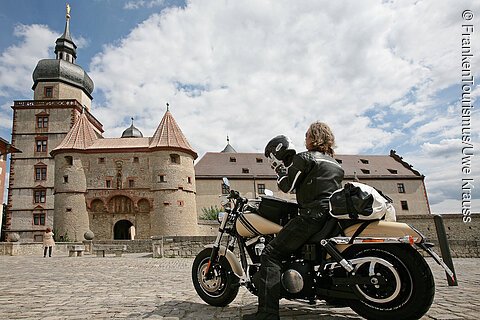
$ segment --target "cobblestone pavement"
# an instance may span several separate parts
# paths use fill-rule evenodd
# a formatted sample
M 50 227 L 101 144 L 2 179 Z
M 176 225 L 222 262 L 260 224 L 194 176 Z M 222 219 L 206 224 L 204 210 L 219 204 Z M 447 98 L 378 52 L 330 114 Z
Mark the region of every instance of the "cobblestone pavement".
M 0 319 L 115 319 L 119 318 L 136 319 L 240 319 L 242 314 L 254 312 L 256 308 L 256 298 L 242 287 L 236 299 L 226 308 L 217 308 L 207 305 L 196 295 L 191 281 L 190 270 L 193 259 L 154 259 L 148 254 L 128 254 L 118 258 L 111 256 L 103 258 L 92 256 L 77 257 L 55 256 L 51 258 L 44 258 L 40 256 L 0 256 Z M 444 273 L 441 268 L 429 260 L 436 279 L 436 294 L 434 303 L 428 313 L 421 319 L 478 319 L 480 307 L 480 269 L 478 265 L 480 259 L 455 259 L 455 266 L 460 285 L 456 287 L 448 287 Z M 363 319 L 348 308 L 336 308 L 328 306 L 321 302 L 314 306 L 283 300 L 281 300 L 281 319 Z

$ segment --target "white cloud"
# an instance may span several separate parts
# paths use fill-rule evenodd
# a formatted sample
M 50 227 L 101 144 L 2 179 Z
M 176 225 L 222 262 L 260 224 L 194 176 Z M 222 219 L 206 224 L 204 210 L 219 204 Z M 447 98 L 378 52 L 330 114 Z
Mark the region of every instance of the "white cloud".
M 22 40 L 19 44 L 8 47 L 0 56 L 0 96 L 6 97 L 12 95 L 12 89 L 15 95 L 21 94 L 23 98 L 31 96 L 31 85 L 33 84 L 32 73 L 38 61 L 48 56 L 53 50 L 54 43 L 58 35 L 50 30 L 46 25 L 26 25 L 18 24 L 14 30 L 14 35 Z
M 148 1 L 142 0 L 136 0 L 132 1 L 128 1 L 124 6 L 124 9 L 132 10 L 141 8 L 145 7 L 147 8 L 151 8 L 161 6 L 163 6 L 165 2 L 164 0 L 152 0 Z
M 468 7 L 474 12 L 480 12 L 480 4 L 467 1 L 408 1 L 396 2 L 374 1 L 210 1 L 188 1 L 186 8 L 169 8 L 151 16 L 118 41 L 107 45 L 92 59 L 89 73 L 95 83 L 94 101 L 93 114 L 104 124 L 107 136 L 119 136 L 130 123 L 130 117 L 135 116 L 135 124 L 147 136 L 152 135 L 165 111 L 165 103 L 170 102 L 172 113 L 190 142 L 200 156 L 207 151 L 221 151 L 226 143 L 226 134 L 230 136 L 232 145 L 240 152 L 260 152 L 271 137 L 281 133 L 290 136 L 299 150 L 303 148 L 304 132 L 312 121 L 321 120 L 330 124 L 336 135 L 339 153 L 365 153 L 396 149 L 425 176 L 431 202 L 436 209 L 458 200 L 460 157 L 458 146 L 460 124 L 458 97 L 441 98 L 441 91 L 460 84 L 460 56 L 461 11 Z M 3 52 L 0 58 L 0 96 L 9 95 L 11 90 L 30 94 L 31 73 L 37 61 L 49 55 L 57 35 L 44 26 L 18 26 L 17 35 L 23 41 Z M 153 8 L 164 5 L 164 1 L 127 1 L 125 9 Z M 471 65 L 480 66 L 480 54 L 475 54 Z M 480 53 L 480 41 L 475 41 L 473 51 Z M 88 41 L 82 38 L 76 45 L 89 46 Z M 480 89 L 476 88 L 471 97 L 480 96 Z

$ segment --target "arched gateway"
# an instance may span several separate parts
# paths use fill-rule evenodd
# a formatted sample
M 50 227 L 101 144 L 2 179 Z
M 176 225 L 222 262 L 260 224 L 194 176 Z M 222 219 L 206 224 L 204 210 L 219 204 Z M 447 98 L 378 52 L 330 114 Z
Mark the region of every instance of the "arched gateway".
M 120 220 L 114 224 L 114 240 L 127 240 L 131 239 L 129 231 L 130 227 L 134 224 L 128 220 Z

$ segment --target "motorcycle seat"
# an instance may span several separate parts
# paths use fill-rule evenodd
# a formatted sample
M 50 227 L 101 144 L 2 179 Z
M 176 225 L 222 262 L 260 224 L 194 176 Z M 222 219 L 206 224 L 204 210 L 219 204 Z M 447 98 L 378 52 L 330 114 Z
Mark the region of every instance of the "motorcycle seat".
M 338 220 L 334 218 L 329 218 L 331 219 L 328 219 L 323 228 L 318 232 L 313 235 L 308 239 L 307 243 L 318 243 L 322 240 L 340 234 L 342 230 L 338 224 Z

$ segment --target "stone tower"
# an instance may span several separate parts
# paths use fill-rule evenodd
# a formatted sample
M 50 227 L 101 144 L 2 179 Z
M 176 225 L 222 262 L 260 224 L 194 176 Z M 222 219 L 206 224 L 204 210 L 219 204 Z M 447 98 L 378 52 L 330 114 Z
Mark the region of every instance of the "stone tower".
M 160 213 L 152 218 L 152 229 L 157 231 L 159 235 L 197 235 L 196 195 L 194 161 L 197 157 L 196 153 L 192 148 L 183 134 L 168 108 L 151 140 L 149 148 L 152 152 L 151 159 L 152 163 L 151 170 L 151 176 L 152 182 L 156 181 L 161 183 L 152 183 L 152 189 L 154 200 L 154 206 L 153 211 Z
M 84 233 L 89 230 L 89 218 L 86 206 L 85 196 L 87 189 L 86 175 L 84 170 L 85 160 L 80 151 L 85 149 L 94 143 L 97 138 L 97 136 L 85 113 L 82 113 L 60 145 L 51 152 L 55 162 L 55 186 L 54 209 L 54 228 L 60 238 L 68 239 L 71 241 L 82 241 Z
M 84 109 L 86 114 L 99 132 L 103 131 L 102 126 L 89 112 L 92 100 L 93 82 L 86 72 L 79 66 L 75 64 L 76 58 L 76 46 L 70 35 L 70 11 L 68 6 L 64 33 L 56 40 L 55 53 L 55 59 L 44 59 L 39 61 L 33 72 L 33 82 L 34 100 L 22 101 L 14 101 L 13 110 L 12 145 L 23 151 L 11 156 L 10 177 L 8 196 L 8 214 L 6 220 L 7 233 L 16 232 L 21 235 L 21 241 L 41 241 L 44 229 L 53 224 L 54 198 L 53 194 L 54 182 L 54 162 L 49 153 L 62 141 Z

